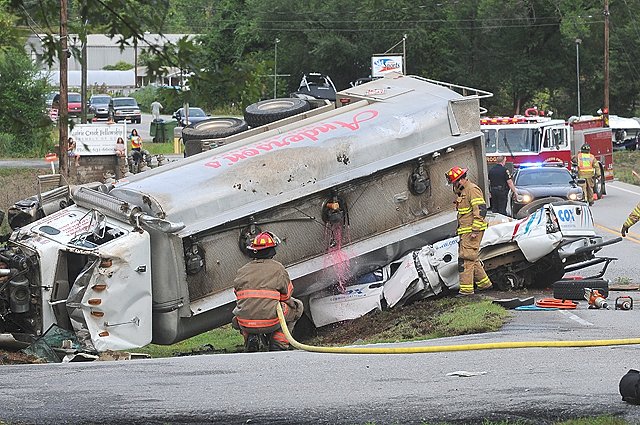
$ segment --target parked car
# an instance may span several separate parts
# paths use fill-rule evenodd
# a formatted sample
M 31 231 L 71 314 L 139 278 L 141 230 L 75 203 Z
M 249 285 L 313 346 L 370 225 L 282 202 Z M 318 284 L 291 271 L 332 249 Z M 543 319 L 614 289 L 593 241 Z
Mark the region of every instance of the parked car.
M 109 117 L 115 122 L 128 120 L 132 122 L 140 124 L 141 122 L 141 111 L 135 98 L 129 97 L 115 97 L 117 98 L 112 98 L 109 104 Z
M 514 182 L 517 192 L 514 197 L 510 190 L 509 195 L 510 202 L 507 207 L 507 213 L 516 218 L 523 218 L 539 208 L 545 203 L 563 200 L 574 201 L 584 201 L 583 189 L 578 185 L 584 184 L 584 179 L 576 179 L 562 163 L 546 163 L 544 164 L 522 164 L 514 176 Z
M 174 112 L 173 117 L 177 121 L 179 126 L 184 127 L 188 126 L 188 125 L 208 119 L 211 116 L 207 114 L 200 108 L 196 107 L 188 107 L 188 118 L 185 114 L 185 108 L 180 108 Z
M 92 95 L 89 101 L 89 112 L 93 114 L 95 119 L 108 119 L 109 115 L 109 105 L 112 98 L 106 94 L 95 94 L 97 95 Z
M 45 101 L 47 110 L 51 109 L 53 104 L 53 101 L 56 96 L 59 93 L 55 92 L 49 92 L 46 96 Z
M 67 109 L 69 117 L 79 117 L 82 112 L 82 98 L 80 93 L 70 92 L 67 95 Z M 54 109 L 59 109 L 59 101 L 60 97 L 59 93 L 56 93 L 52 100 L 52 105 L 50 106 Z

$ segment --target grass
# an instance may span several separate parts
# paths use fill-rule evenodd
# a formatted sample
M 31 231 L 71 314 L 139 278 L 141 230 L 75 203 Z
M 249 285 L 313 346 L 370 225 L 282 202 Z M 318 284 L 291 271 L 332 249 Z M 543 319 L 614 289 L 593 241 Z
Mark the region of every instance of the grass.
M 558 421 L 554 422 L 554 425 L 630 425 L 628 421 L 608 415 L 605 416 L 589 417 Z M 522 425 L 531 424 L 531 422 L 522 420 L 512 421 L 504 420 L 506 421 L 494 421 L 484 420 L 481 425 Z M 434 423 L 428 422 L 422 422 L 422 425 L 449 425 L 449 423 L 445 422 Z M 378 423 L 369 421 L 362 425 L 376 425 Z
M 618 180 L 629 184 L 640 185 L 640 179 L 636 178 L 632 173 L 632 169 L 640 174 L 640 151 L 628 151 L 617 151 L 613 153 L 614 177 Z
M 164 155 L 171 154 L 175 154 L 174 149 L 174 142 L 160 143 L 152 143 L 148 142 L 143 145 L 144 149 L 148 150 L 151 155 L 163 154 Z M 180 149 L 179 155 L 182 153 L 182 144 L 181 141 L 179 145 Z
M 148 354 L 152 357 L 156 358 L 161 357 L 171 357 L 181 353 L 196 353 L 200 352 L 215 353 L 230 353 L 242 351 L 243 347 L 243 338 L 237 330 L 232 329 L 230 324 L 222 327 L 209 331 L 172 345 L 162 345 L 150 344 L 140 349 L 132 350 L 132 352 Z
M 319 329 L 317 335 L 304 342 L 311 345 L 324 345 L 335 346 L 376 343 L 389 343 L 430 339 L 449 336 L 497 331 L 510 316 L 509 312 L 487 300 L 479 302 L 452 298 L 425 299 L 405 307 L 398 307 L 384 311 L 375 311 L 355 320 L 328 325 Z

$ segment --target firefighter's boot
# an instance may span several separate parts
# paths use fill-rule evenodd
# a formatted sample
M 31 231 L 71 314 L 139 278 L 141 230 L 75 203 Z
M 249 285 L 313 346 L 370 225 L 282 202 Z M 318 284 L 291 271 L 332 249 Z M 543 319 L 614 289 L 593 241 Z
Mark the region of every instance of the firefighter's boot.
M 249 353 L 254 352 L 258 352 L 260 349 L 260 339 L 259 335 L 255 334 L 247 334 L 245 338 L 245 352 Z

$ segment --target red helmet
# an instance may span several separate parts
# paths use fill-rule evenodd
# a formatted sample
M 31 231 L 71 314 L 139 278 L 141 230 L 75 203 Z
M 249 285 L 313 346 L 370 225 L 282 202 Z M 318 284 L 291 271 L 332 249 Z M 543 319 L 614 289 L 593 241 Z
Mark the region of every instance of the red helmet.
M 273 233 L 267 232 L 261 232 L 253 238 L 250 244 L 247 248 L 251 250 L 258 251 L 263 250 L 269 248 L 275 247 L 279 244 L 280 240 Z
M 457 181 L 463 176 L 467 173 L 468 169 L 466 168 L 462 168 L 458 166 L 453 166 L 445 175 L 449 183 L 450 184 L 451 184 Z

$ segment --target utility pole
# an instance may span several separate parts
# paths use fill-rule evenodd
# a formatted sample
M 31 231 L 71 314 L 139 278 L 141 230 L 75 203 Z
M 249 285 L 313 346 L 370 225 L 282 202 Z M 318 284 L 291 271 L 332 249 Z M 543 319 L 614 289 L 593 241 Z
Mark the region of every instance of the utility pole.
M 609 9 L 608 0 L 604 0 L 604 16 L 605 20 L 604 29 L 604 103 L 603 108 L 605 112 L 606 110 L 605 116 L 608 116 L 609 110 Z
M 281 41 L 277 38 L 275 39 L 274 54 L 274 85 L 273 98 L 275 99 L 277 96 L 277 49 L 278 43 Z
M 581 117 L 580 88 L 580 74 L 579 51 L 579 47 L 582 41 L 579 37 L 575 39 L 576 51 L 576 70 L 577 92 L 577 115 L 579 119 Z
M 81 98 L 82 102 L 81 123 L 86 124 L 87 122 L 87 105 L 88 101 L 87 94 L 87 73 L 88 75 L 87 66 L 87 24 L 88 24 L 86 0 L 83 0 L 82 5 L 82 27 L 80 31 L 81 41 Z
M 66 176 L 69 176 L 68 163 L 68 61 L 69 51 L 68 47 L 67 18 L 67 0 L 60 0 L 60 50 L 59 59 L 60 63 L 59 82 L 60 89 L 59 93 L 58 112 L 59 142 L 60 151 L 59 154 L 59 167 L 60 173 Z

